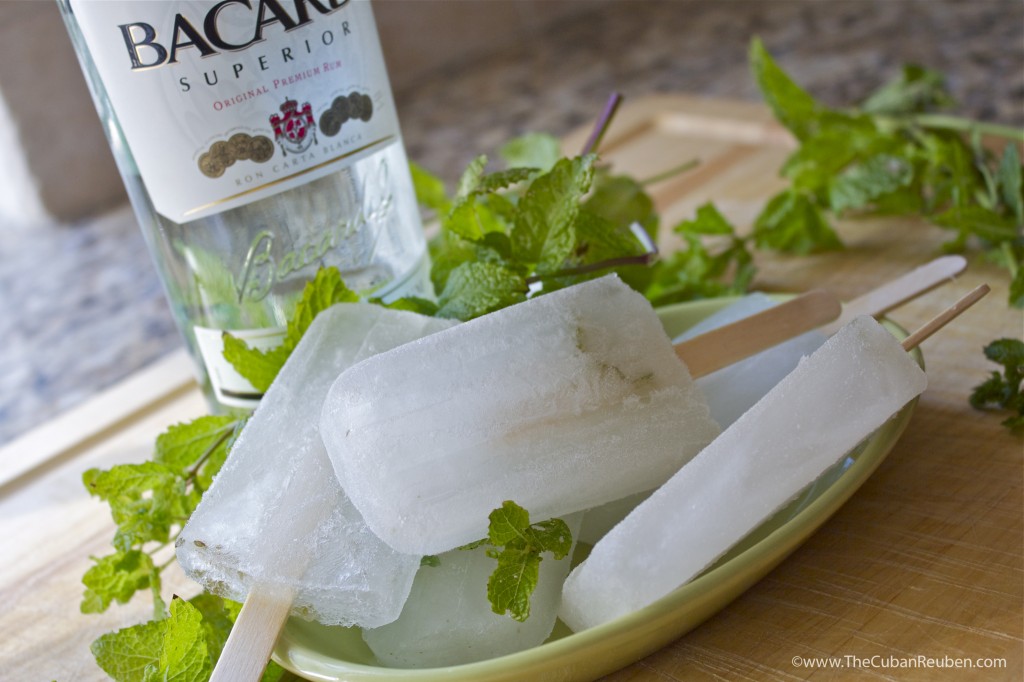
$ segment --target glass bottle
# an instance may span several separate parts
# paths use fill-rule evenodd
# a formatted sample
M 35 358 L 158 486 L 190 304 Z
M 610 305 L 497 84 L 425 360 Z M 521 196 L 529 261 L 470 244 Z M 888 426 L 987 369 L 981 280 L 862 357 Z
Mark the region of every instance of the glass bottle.
M 337 266 L 347 286 L 363 295 L 391 299 L 406 295 L 431 296 L 425 241 L 371 7 L 367 0 L 224 0 L 217 3 L 169 0 L 58 0 L 132 205 L 208 399 L 216 410 L 255 407 L 260 394 L 221 357 L 224 330 L 262 349 L 277 345 L 304 286 L 321 266 Z

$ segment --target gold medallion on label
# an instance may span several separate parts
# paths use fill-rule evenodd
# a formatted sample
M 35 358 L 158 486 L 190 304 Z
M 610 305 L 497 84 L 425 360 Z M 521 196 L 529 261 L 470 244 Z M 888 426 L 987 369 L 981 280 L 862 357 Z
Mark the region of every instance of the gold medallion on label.
M 226 166 L 218 161 L 210 152 L 206 152 L 199 157 L 197 164 L 200 170 L 204 175 L 210 178 L 216 178 L 222 176 L 225 170 Z
M 236 133 L 229 138 L 227 143 L 231 154 L 237 160 L 249 160 L 251 151 L 251 135 L 244 133 Z
M 274 154 L 274 145 L 270 138 L 266 136 L 260 135 L 252 138 L 250 144 L 249 153 L 249 157 L 253 162 L 262 163 L 268 161 Z

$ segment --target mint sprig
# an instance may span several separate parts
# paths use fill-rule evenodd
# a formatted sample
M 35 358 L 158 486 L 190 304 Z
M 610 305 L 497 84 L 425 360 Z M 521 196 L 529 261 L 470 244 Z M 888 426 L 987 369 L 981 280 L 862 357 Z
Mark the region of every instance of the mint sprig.
M 991 259 L 1009 269 L 1012 281 L 1010 304 L 1024 307 L 1024 277 L 1021 273 L 1024 253 L 1024 196 L 1021 183 L 1021 163 L 1016 143 L 1024 142 L 1024 131 L 928 113 L 932 109 L 953 104 L 940 75 L 915 66 L 906 67 L 901 75 L 868 97 L 860 107 L 844 110 L 832 109 L 819 104 L 778 66 L 759 40 L 754 40 L 750 52 L 751 68 L 766 100 L 775 115 L 794 135 L 801 144 L 781 169 L 791 185 L 770 200 L 755 222 L 753 237 L 759 247 L 800 254 L 837 249 L 843 246 L 829 224 L 833 218 L 894 214 L 916 214 L 953 234 L 944 247 L 947 251 L 962 251 L 975 242 L 988 252 Z M 1010 139 L 1000 157 L 981 144 L 983 134 L 1004 136 Z
M 694 218 L 682 221 L 672 229 L 684 242 L 686 247 L 675 252 L 654 268 L 651 281 L 645 293 L 654 305 L 659 306 L 678 301 L 741 294 L 747 291 L 756 271 L 750 246 L 747 240 L 738 236 L 734 227 L 713 204 L 707 203 L 699 207 Z
M 530 599 L 539 582 L 539 567 L 545 553 L 550 553 L 556 561 L 567 557 L 572 548 L 572 534 L 566 523 L 560 519 L 552 519 L 531 525 L 528 511 L 511 501 L 505 501 L 501 506 L 490 513 L 488 537 L 461 548 L 466 550 L 488 545 L 487 555 L 497 560 L 497 565 L 487 582 L 487 595 L 493 612 L 501 615 L 506 613 L 519 622 L 525 621 L 530 616 Z
M 439 316 L 467 320 L 524 300 L 535 282 L 546 292 L 614 271 L 640 291 L 651 281 L 648 265 L 656 254 L 646 246 L 656 235 L 658 222 L 652 201 L 639 182 L 627 177 L 613 175 L 597 165 L 597 157 L 591 154 L 554 160 L 550 157 L 558 142 L 549 136 L 533 134 L 509 143 L 507 163 L 534 162 L 536 167 L 513 167 L 486 173 L 486 157 L 476 157 L 463 174 L 452 198 L 442 193 L 443 182 L 417 166 L 414 181 L 421 204 L 439 213 L 441 232 L 430 243 L 433 285 L 439 293 Z M 647 234 L 638 240 L 637 228 Z
M 1003 338 L 992 342 L 984 348 L 985 356 L 991 361 L 1002 366 L 1001 372 L 993 371 L 986 381 L 975 387 L 970 397 L 971 405 L 978 409 L 999 409 L 1011 411 L 1011 416 L 1002 422 L 1008 429 L 1024 429 L 1024 342 L 1017 339 Z
M 91 645 L 98 664 L 118 682 L 161 679 L 206 680 L 218 654 L 230 622 L 205 617 L 204 610 L 194 612 L 193 607 L 175 598 L 168 609 L 160 594 L 161 575 L 170 562 L 159 564 L 153 558 L 172 544 L 222 464 L 244 420 L 229 416 L 203 416 L 189 423 L 173 425 L 158 437 L 152 460 L 136 464 L 117 465 L 108 470 L 90 469 L 83 474 L 85 489 L 108 504 L 116 526 L 113 542 L 115 553 L 96 559 L 82 579 L 85 588 L 80 608 L 83 613 L 103 612 L 113 603 L 127 603 L 138 591 L 149 591 L 153 600 L 154 620 L 102 636 Z M 197 599 L 206 606 L 214 597 L 200 595 Z M 197 636 L 197 626 L 203 632 L 203 639 Z M 218 600 L 220 611 L 226 607 Z

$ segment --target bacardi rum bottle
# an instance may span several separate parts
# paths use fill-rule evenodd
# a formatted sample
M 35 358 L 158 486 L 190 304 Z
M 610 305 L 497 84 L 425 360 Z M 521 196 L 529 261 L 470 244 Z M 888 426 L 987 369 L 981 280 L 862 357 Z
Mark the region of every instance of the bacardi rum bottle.
M 321 266 L 337 266 L 349 287 L 369 297 L 430 296 L 425 243 L 372 11 L 368 0 L 224 0 L 218 1 L 58 0 L 139 222 L 162 279 L 173 313 L 196 363 L 204 389 L 215 407 L 253 408 L 260 394 L 221 357 L 224 330 L 261 347 L 276 346 L 304 285 Z

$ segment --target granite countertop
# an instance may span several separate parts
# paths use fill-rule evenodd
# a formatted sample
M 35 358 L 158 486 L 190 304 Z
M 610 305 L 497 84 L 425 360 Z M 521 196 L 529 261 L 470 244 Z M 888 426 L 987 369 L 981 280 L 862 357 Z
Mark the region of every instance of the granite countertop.
M 1024 127 L 1024 4 L 1017 0 L 976 0 L 970 3 L 941 0 L 838 0 L 701 2 L 634 0 L 612 0 L 536 35 L 534 40 L 437 71 L 395 94 L 410 157 L 453 182 L 469 159 L 481 152 L 493 155 L 504 139 L 530 130 L 563 134 L 595 116 L 612 89 L 634 98 L 659 91 L 753 100 L 760 98 L 747 70 L 746 53 L 751 36 L 758 35 L 787 70 L 823 102 L 836 105 L 852 102 L 897 73 L 901 64 L 912 61 L 944 72 L 962 115 Z M 0 319 L 0 444 L 45 421 L 182 345 L 140 232 L 128 206 L 83 224 L 4 234 L 0 242 L 0 302 L 9 313 Z

